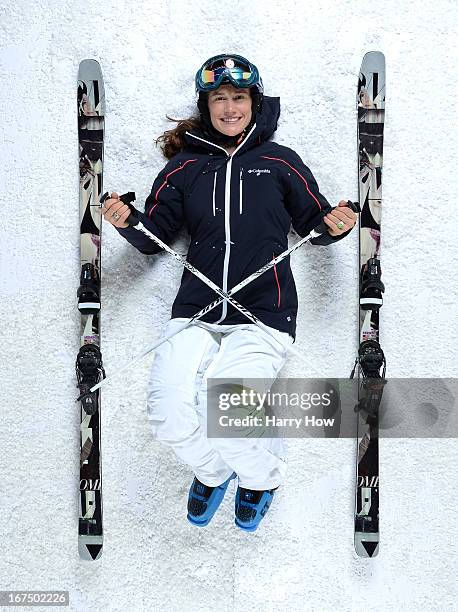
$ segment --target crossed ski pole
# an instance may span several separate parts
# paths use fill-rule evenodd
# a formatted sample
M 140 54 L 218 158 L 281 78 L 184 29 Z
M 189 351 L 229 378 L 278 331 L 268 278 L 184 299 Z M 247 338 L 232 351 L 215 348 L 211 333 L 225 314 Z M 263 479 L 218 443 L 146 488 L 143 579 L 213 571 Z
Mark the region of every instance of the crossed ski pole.
M 253 273 L 239 283 L 228 292 L 224 291 L 188 262 L 185 258 L 170 247 L 146 228 L 137 217 L 131 214 L 126 221 L 129 225 L 142 232 L 181 263 L 185 267 L 217 293 L 220 297 L 209 304 L 187 320 L 183 324 L 179 329 L 164 337 L 152 347 L 118 370 L 117 375 L 129 368 L 134 364 L 142 360 L 164 343 L 182 331 L 196 320 L 202 317 L 226 300 L 257 326 L 304 362 L 302 354 L 291 346 L 285 347 L 269 328 L 253 314 L 232 297 L 236 293 L 270 269 L 304 244 L 321 235 L 327 230 L 327 226 L 323 221 L 306 236 L 267 263 L 257 271 Z M 128 205 L 135 199 L 135 195 L 132 191 L 120 197 L 121 201 Z M 90 392 L 94 392 L 110 381 L 112 377 L 108 377 L 91 387 Z M 360 212 L 359 204 L 348 201 L 348 206 L 356 212 Z M 101 205 L 108 197 L 108 191 L 100 199 Z

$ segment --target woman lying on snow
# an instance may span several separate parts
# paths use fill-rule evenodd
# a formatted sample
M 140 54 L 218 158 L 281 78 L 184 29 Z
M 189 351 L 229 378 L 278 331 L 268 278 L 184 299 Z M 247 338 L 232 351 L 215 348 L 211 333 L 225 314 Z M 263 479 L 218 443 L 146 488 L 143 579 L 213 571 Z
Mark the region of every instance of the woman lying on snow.
M 170 243 L 184 224 L 191 237 L 187 260 L 226 292 L 288 248 L 288 235 L 291 225 L 300 236 L 305 236 L 324 219 L 328 232 L 312 240 L 313 244 L 330 245 L 347 235 L 355 224 L 356 216 L 343 199 L 334 210 L 321 193 L 311 172 L 294 151 L 269 140 L 275 132 L 280 112 L 280 99 L 265 96 L 257 67 L 241 56 L 224 54 L 209 59 L 198 71 L 195 79 L 200 117 L 177 122 L 177 128 L 166 132 L 159 140 L 168 163 L 155 180 L 143 213 L 136 212 L 144 226 L 166 243 Z M 288 257 L 237 293 L 237 300 L 271 329 L 269 333 L 252 324 L 226 300 L 161 346 L 156 352 L 149 383 L 148 414 L 155 438 L 174 449 L 176 455 L 193 469 L 195 476 L 188 498 L 188 520 L 195 525 L 207 525 L 219 506 L 231 479 L 239 479 L 235 502 L 235 524 L 246 531 L 254 531 L 265 514 L 286 472 L 285 450 L 281 438 L 208 438 L 206 434 L 206 382 L 208 378 L 245 379 L 275 379 L 285 362 L 287 350 L 296 335 L 297 295 Z M 185 268 L 165 334 L 169 334 L 215 299 L 215 293 Z M 160 248 L 125 222 L 132 210 L 114 192 L 104 205 L 103 216 L 135 247 L 145 254 L 158 253 Z

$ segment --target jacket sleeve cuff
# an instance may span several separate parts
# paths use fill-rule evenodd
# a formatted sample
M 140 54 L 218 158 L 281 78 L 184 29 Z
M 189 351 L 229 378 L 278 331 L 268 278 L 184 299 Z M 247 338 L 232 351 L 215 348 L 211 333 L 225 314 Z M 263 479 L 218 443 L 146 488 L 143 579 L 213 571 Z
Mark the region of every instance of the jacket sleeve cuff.
M 161 249 L 156 244 L 133 227 L 123 228 L 119 228 L 114 226 L 118 233 L 124 238 L 133 246 L 143 254 L 149 255 L 158 253 Z

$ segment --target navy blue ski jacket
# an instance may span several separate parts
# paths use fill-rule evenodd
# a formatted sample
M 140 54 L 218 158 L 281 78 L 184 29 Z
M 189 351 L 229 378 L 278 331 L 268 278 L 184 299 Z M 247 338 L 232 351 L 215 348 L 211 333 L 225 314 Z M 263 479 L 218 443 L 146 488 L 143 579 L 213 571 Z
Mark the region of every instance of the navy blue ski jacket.
M 294 151 L 269 140 L 275 131 L 280 113 L 280 99 L 264 96 L 262 109 L 248 135 L 231 156 L 221 147 L 207 140 L 198 131 L 186 133 L 187 148 L 172 158 L 155 180 L 150 194 L 146 200 L 144 213 L 138 212 L 139 219 L 148 229 L 169 245 L 184 225 L 191 237 L 187 260 L 226 292 L 288 248 L 288 235 L 291 225 L 300 236 L 306 236 L 332 208 L 320 191 L 311 171 Z M 265 324 L 295 336 L 297 308 L 297 295 L 288 257 L 233 296 Z M 172 317 L 190 317 L 214 300 L 218 296 L 190 272 L 184 269 L 179 290 L 172 308 Z M 247 319 L 226 301 L 202 318 L 208 322 L 226 324 L 250 323 Z M 117 229 L 132 245 L 145 254 L 153 254 L 162 250 L 135 228 Z M 347 232 L 336 238 L 326 234 L 313 240 L 313 244 L 328 245 L 346 236 Z

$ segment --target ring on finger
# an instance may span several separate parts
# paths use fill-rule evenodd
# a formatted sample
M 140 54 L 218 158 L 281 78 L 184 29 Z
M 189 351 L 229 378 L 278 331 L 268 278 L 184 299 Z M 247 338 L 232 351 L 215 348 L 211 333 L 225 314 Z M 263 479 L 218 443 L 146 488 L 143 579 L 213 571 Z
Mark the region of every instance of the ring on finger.
M 119 213 L 115 212 L 114 212 L 112 216 L 112 217 L 114 221 L 118 221 L 120 218 L 120 217 Z
M 343 229 L 344 225 L 345 225 L 343 221 L 339 221 L 336 225 L 338 229 Z

